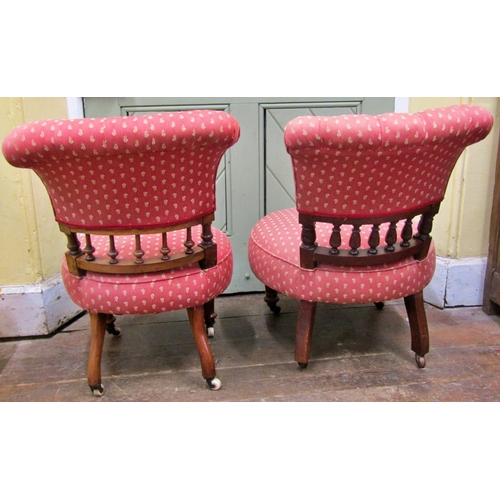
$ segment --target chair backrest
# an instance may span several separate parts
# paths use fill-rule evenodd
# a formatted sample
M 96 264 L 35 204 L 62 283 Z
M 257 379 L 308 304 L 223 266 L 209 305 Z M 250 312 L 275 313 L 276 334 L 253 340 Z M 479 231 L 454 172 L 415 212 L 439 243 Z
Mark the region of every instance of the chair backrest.
M 166 232 L 187 228 L 186 251 L 181 258 L 185 261 L 206 259 L 205 252 L 195 248 L 190 236 L 192 225 L 203 224 L 203 242 L 207 248 L 212 245 L 210 227 L 216 207 L 215 186 L 217 170 L 223 154 L 239 140 L 240 126 L 233 117 L 222 111 L 196 110 L 192 111 L 152 114 L 141 116 L 38 121 L 16 127 L 3 141 L 2 150 L 5 157 L 13 166 L 32 169 L 41 179 L 49 193 L 56 220 L 68 238 L 68 262 L 71 272 L 81 274 L 88 270 L 112 273 L 121 273 L 155 271 L 179 265 L 170 255 L 166 240 Z M 116 234 L 135 234 L 137 239 L 136 258 L 131 261 L 118 261 L 113 239 Z M 160 233 L 164 235 L 164 245 L 158 256 L 145 262 L 141 255 L 140 234 Z M 90 234 L 105 234 L 110 236 L 109 260 L 102 262 L 94 257 Z M 82 253 L 76 233 L 87 234 L 87 246 Z
M 481 107 L 466 105 L 457 105 L 413 114 L 391 113 L 376 116 L 368 115 L 349 115 L 333 117 L 301 116 L 288 123 L 285 132 L 285 146 L 292 159 L 296 192 L 296 205 L 303 228 L 303 243 L 301 253 L 304 267 L 312 268 L 320 261 L 346 265 L 366 265 L 387 262 L 413 255 L 420 259 L 425 257 L 429 247 L 433 218 L 438 211 L 454 166 L 465 148 L 485 138 L 493 126 L 493 116 Z M 314 223 L 320 221 L 333 223 L 331 249 L 319 249 L 315 243 Z M 369 248 L 360 252 L 360 225 L 373 224 Z M 348 251 L 341 251 L 340 227 L 345 224 L 353 225 Z M 379 236 L 380 225 L 387 222 L 390 226 L 385 247 L 381 248 Z M 413 235 L 411 221 L 418 215 L 422 215 L 418 234 Z M 407 221 L 397 246 L 396 226 L 401 219 Z

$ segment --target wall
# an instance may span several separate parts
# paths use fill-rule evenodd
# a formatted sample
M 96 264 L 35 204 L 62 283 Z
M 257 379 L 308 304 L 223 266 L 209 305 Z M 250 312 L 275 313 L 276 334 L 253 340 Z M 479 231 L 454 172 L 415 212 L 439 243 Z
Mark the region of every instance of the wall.
M 2 258 L 0 262 L 0 337 L 43 335 L 49 333 L 72 317 L 78 310 L 67 297 L 59 277 L 61 257 L 66 245 L 64 237 L 54 222 L 52 208 L 46 191 L 39 178 L 30 171 L 12 168 L 0 154 L 0 254 Z M 68 117 L 66 98 L 36 98 L 0 97 L 0 141 L 17 125 L 40 119 Z
M 468 148 L 458 162 L 450 181 L 445 199 L 435 220 L 433 234 L 438 256 L 438 265 L 434 279 L 425 296 L 427 301 L 439 307 L 481 305 L 489 242 L 489 226 L 492 204 L 500 120 L 499 98 L 493 97 L 427 97 L 423 98 L 411 97 L 409 108 L 410 112 L 422 111 L 429 108 L 460 104 L 471 104 L 481 106 L 489 110 L 495 118 L 495 125 L 489 136 L 483 141 Z

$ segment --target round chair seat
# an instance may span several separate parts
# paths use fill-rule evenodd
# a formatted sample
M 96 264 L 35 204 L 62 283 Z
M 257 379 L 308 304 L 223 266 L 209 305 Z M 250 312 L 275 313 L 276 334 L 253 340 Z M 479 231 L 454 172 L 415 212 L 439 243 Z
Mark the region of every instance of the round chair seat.
M 69 273 L 65 258 L 62 265 L 62 279 L 71 298 L 77 305 L 90 312 L 119 315 L 128 314 L 143 314 L 158 313 L 201 306 L 225 291 L 231 280 L 233 269 L 233 257 L 230 243 L 226 235 L 215 227 L 211 229 L 217 246 L 218 264 L 211 268 L 202 270 L 197 264 L 162 272 L 136 275 L 106 275 L 89 272 L 83 277 L 78 277 Z M 144 258 L 160 254 L 159 250 L 162 246 L 161 235 L 146 235 L 140 240 L 145 253 Z M 120 253 L 118 258 L 132 258 L 135 247 L 135 236 L 116 236 L 115 241 Z M 172 254 L 184 251 L 185 231 L 176 231 L 169 234 L 168 244 Z M 96 250 L 95 257 L 106 257 L 109 240 L 107 236 L 93 236 L 92 243 Z M 200 241 L 201 227 L 193 228 L 193 241 Z M 86 244 L 82 238 L 82 246 Z
M 270 214 L 261 219 L 254 227 L 250 236 L 248 253 L 251 268 L 258 279 L 271 289 L 299 300 L 340 304 L 383 302 L 412 295 L 422 290 L 431 280 L 435 270 L 436 255 L 433 243 L 426 259 L 418 262 L 412 257 L 386 265 L 351 267 L 323 265 L 311 270 L 301 268 L 299 252 L 302 226 L 298 223 L 298 212 L 294 209 L 285 209 Z M 332 224 L 316 223 L 317 243 L 321 246 L 329 247 Z M 364 226 L 361 233 L 362 246 L 368 248 L 367 242 L 370 232 L 370 226 Z M 341 248 L 348 248 L 349 228 L 343 228 Z M 381 227 L 381 240 L 385 235 Z

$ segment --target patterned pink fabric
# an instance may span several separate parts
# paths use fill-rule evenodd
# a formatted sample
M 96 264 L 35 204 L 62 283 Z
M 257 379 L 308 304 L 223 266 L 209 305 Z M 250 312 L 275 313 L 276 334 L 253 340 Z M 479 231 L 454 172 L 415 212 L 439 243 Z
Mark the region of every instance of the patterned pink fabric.
M 196 264 L 166 272 L 136 275 L 106 275 L 89 272 L 82 279 L 69 273 L 64 258 L 62 269 L 62 278 L 69 295 L 76 304 L 89 312 L 120 315 L 125 314 L 141 314 L 158 313 L 202 305 L 224 292 L 229 285 L 233 270 L 233 257 L 230 242 L 223 232 L 213 228 L 214 240 L 217 245 L 218 264 L 212 268 L 203 270 Z M 117 236 L 115 240 L 121 258 L 133 258 L 135 243 L 133 236 Z M 162 244 L 160 235 L 148 235 L 141 239 L 142 247 L 145 252 L 145 257 L 157 255 Z M 173 253 L 184 251 L 185 231 L 177 231 L 169 234 L 168 244 Z M 92 243 L 96 249 L 95 256 L 106 257 L 108 237 L 93 236 Z M 199 242 L 200 226 L 193 230 L 193 239 Z
M 17 127 L 3 140 L 2 151 L 8 162 L 17 167 L 33 169 L 42 180 L 48 191 L 57 221 L 73 228 L 91 230 L 143 230 L 181 224 L 214 212 L 216 173 L 223 154 L 238 140 L 240 132 L 239 124 L 231 115 L 220 111 L 198 110 L 114 118 L 39 121 Z M 157 313 L 203 305 L 223 292 L 230 283 L 233 270 L 233 258 L 230 242 L 223 232 L 212 227 L 219 261 L 215 267 L 203 270 L 196 264 L 166 272 L 128 275 L 105 275 L 89 272 L 83 278 L 71 275 L 63 258 L 62 277 L 72 301 L 90 312 L 121 315 Z M 140 241 L 146 256 L 160 256 L 161 235 L 143 235 Z M 119 258 L 132 258 L 135 245 L 134 236 L 115 236 Z M 168 234 L 168 244 L 173 254 L 184 250 L 186 234 L 184 230 Z M 106 257 L 108 238 L 104 236 L 92 236 L 92 243 L 96 250 L 94 255 Z M 193 228 L 193 241 L 200 243 L 200 226 Z
M 20 126 L 12 131 L 3 142 L 2 150 L 8 162 L 17 167 L 31 168 L 39 175 L 49 192 L 57 221 L 76 228 L 102 229 L 158 227 L 183 222 L 215 211 L 215 176 L 222 156 L 227 149 L 237 142 L 240 132 L 238 122 L 226 112 L 207 110 L 96 119 L 56 120 L 39 121 Z
M 389 265 L 358 267 L 347 267 L 320 265 L 315 270 L 307 270 L 300 267 L 299 249 L 301 241 L 301 226 L 298 222 L 298 212 L 294 209 L 287 209 L 272 213 L 260 220 L 252 230 L 249 243 L 249 259 L 251 268 L 258 279 L 271 288 L 288 296 L 301 300 L 339 304 L 383 302 L 411 295 L 423 289 L 431 280 L 435 270 L 435 252 L 433 244 L 427 258 L 419 263 L 411 257 Z M 331 224 L 316 223 L 317 244 L 328 247 L 332 228 Z M 362 226 L 362 246 L 366 247 L 371 227 Z M 343 244 L 341 248 L 348 248 L 349 232 L 343 231 L 342 236 Z M 381 238 L 385 237 L 385 230 L 381 226 Z
M 377 116 L 365 115 L 348 115 L 336 117 L 303 116 L 292 120 L 287 126 L 285 132 L 285 145 L 292 158 L 296 188 L 296 202 L 298 211 L 302 213 L 329 216 L 377 217 L 412 209 L 442 201 L 451 172 L 458 158 L 466 147 L 485 138 L 493 125 L 493 116 L 481 107 L 465 105 L 458 105 L 414 114 L 392 113 Z
M 411 257 L 386 265 L 355 267 L 343 267 L 320 264 L 314 271 L 300 268 L 301 226 L 298 222 L 298 213 L 329 217 L 375 218 L 417 209 L 442 201 L 450 175 L 458 158 L 466 147 L 485 138 L 493 126 L 493 117 L 488 111 L 475 106 L 461 105 L 413 114 L 391 113 L 377 116 L 365 115 L 350 115 L 334 117 L 301 116 L 288 123 L 285 130 L 285 146 L 292 159 L 296 192 L 296 209 L 282 210 L 264 217 L 252 230 L 249 243 L 249 258 L 251 267 L 257 278 L 272 289 L 300 300 L 345 304 L 354 303 L 383 302 L 412 295 L 422 290 L 431 281 L 435 268 L 435 252 L 433 243 L 426 259 L 420 262 Z M 317 244 L 329 248 L 332 224 L 316 223 Z M 342 226 L 342 248 L 348 249 L 351 226 Z M 362 247 L 366 248 L 372 226 L 362 226 Z M 387 229 L 381 226 L 380 236 L 383 242 Z M 402 221 L 397 231 L 401 235 Z

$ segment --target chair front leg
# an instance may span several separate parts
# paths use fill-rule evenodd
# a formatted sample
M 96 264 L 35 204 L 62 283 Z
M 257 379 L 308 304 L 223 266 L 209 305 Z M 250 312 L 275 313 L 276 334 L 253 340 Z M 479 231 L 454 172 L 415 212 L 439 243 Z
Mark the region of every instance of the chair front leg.
M 89 313 L 90 317 L 90 324 L 91 328 L 89 353 L 87 373 L 88 379 L 88 384 L 92 392 L 97 396 L 102 396 L 104 393 L 104 388 L 101 382 L 101 361 L 102 353 L 107 321 L 107 315 L 103 314 Z
M 201 362 L 202 371 L 202 375 L 205 379 L 212 390 L 218 390 L 221 385 L 220 380 L 216 378 L 216 374 L 215 363 L 208 339 L 205 333 L 205 319 L 204 308 L 202 305 L 201 307 L 189 308 L 187 310 L 190 323 Z
M 317 304 L 315 302 L 301 301 L 299 308 L 296 333 L 295 354 L 295 359 L 301 368 L 307 368 L 310 357 L 312 334 Z
M 429 337 L 428 326 L 425 312 L 423 296 L 423 290 L 414 295 L 406 297 L 404 299 L 410 325 L 411 333 L 411 348 L 415 353 L 415 357 L 417 364 L 420 368 L 424 368 L 426 364 L 425 357 L 424 357 L 429 351 Z

